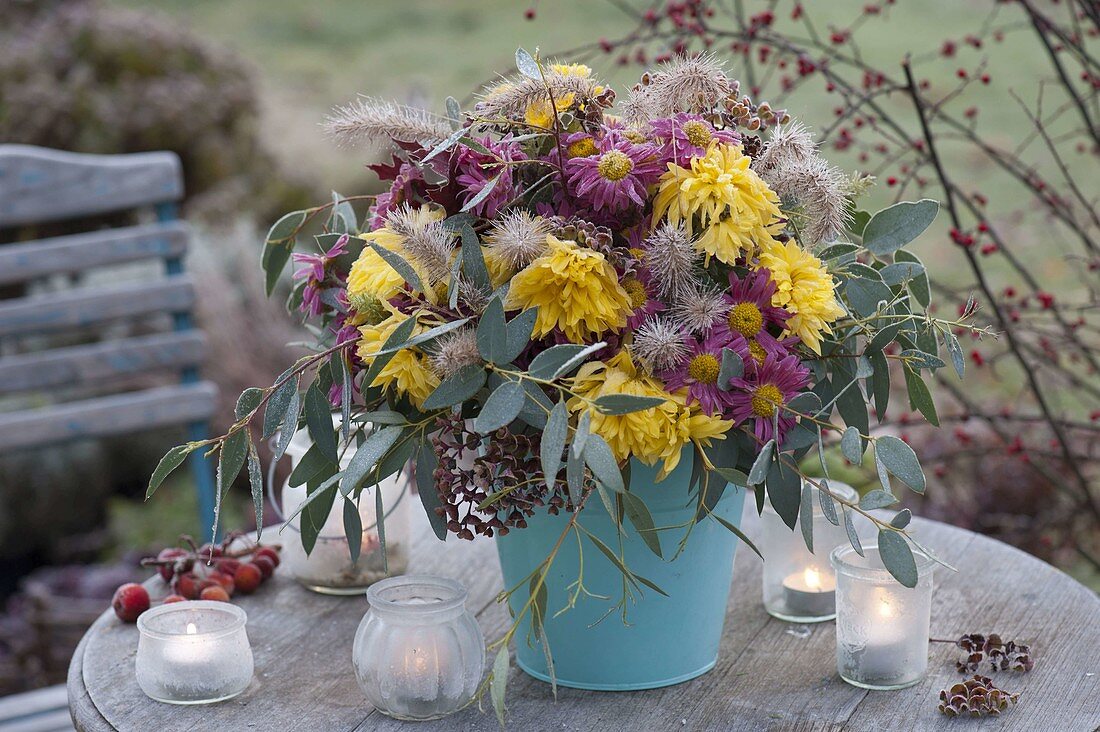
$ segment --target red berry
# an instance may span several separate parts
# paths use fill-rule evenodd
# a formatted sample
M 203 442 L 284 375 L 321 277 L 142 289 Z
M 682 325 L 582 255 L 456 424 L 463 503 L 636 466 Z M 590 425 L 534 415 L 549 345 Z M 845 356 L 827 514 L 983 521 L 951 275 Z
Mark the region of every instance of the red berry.
M 211 557 L 215 559 L 222 556 L 224 552 L 220 546 L 208 544 L 203 544 L 198 551 L 198 555 L 205 561 L 209 562 Z
M 241 562 L 239 560 L 230 558 L 222 558 L 215 561 L 215 566 L 217 570 L 231 576 L 235 574 L 236 570 L 241 566 Z
M 275 569 L 275 563 L 269 556 L 263 555 L 255 558 L 252 562 L 253 565 L 260 569 L 261 572 L 264 579 L 271 577 Z
M 117 589 L 112 600 L 112 606 L 117 617 L 124 622 L 136 622 L 139 615 L 150 607 L 150 598 L 146 589 L 141 585 L 134 583 L 127 583 Z
M 163 600 L 163 604 L 167 604 L 186 601 L 186 598 L 177 594 L 173 594 L 168 596 Z
M 262 582 L 264 578 L 262 570 L 253 564 L 241 564 L 237 569 L 233 577 L 235 583 L 236 589 L 245 594 L 249 594 L 256 590 Z
M 199 581 L 193 572 L 187 572 L 177 576 L 173 582 L 172 586 L 175 593 L 189 600 L 193 600 L 198 598 L 200 592 Z
M 208 578 L 211 581 L 222 587 L 228 594 L 232 595 L 235 589 L 235 583 L 232 576 L 220 571 L 216 570 L 211 572 Z
M 216 585 L 205 588 L 200 594 L 200 600 L 214 601 L 229 602 L 230 598 L 229 594 L 223 587 Z
M 185 571 L 189 562 L 178 561 L 188 556 L 188 552 L 180 548 L 166 548 L 157 554 L 157 561 L 172 561 L 174 564 L 167 564 L 158 566 L 158 571 L 165 582 L 170 582 L 177 572 L 177 568 L 182 565 L 186 568 L 182 571 Z
M 270 547 L 265 546 L 257 550 L 253 556 L 257 558 L 263 556 L 269 557 L 272 561 L 275 567 L 279 566 L 280 560 L 278 551 Z

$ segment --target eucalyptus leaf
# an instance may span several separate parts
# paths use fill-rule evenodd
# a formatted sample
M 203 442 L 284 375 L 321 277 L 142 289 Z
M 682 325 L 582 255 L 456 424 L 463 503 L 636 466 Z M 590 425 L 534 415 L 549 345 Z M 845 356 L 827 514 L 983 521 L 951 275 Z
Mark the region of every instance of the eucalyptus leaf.
M 426 343 L 436 339 L 443 335 L 456 330 L 464 326 L 469 322 L 470 318 L 461 318 L 434 327 L 401 343 L 385 346 L 374 353 L 374 357 L 392 354 L 409 347 Z
M 915 452 L 907 443 L 896 437 L 887 435 L 877 438 L 875 443 L 876 457 L 885 467 L 892 474 L 916 492 L 923 493 L 926 486 L 926 479 Z
M 480 413 L 474 421 L 474 430 L 480 434 L 486 435 L 509 424 L 516 419 L 525 402 L 526 396 L 522 384 L 516 381 L 509 381 L 502 384 L 489 395 Z
M 507 644 L 501 646 L 494 661 L 492 673 L 490 680 L 490 696 L 499 724 L 503 730 L 505 723 L 505 695 L 509 665 L 509 656 Z
M 924 308 L 928 308 L 931 300 L 931 290 L 928 276 L 926 271 L 912 278 L 908 285 L 908 289 L 918 303 Z M 895 263 L 913 263 L 919 265 L 924 269 L 922 262 L 917 256 L 903 249 L 894 252 L 894 259 Z
M 839 526 L 839 518 L 837 514 L 835 502 L 830 493 L 827 480 L 823 479 L 819 480 L 820 487 L 817 492 L 822 512 L 826 519 L 835 526 Z
M 878 257 L 890 255 L 916 238 L 933 223 L 940 205 L 932 199 L 923 199 L 916 202 L 901 202 L 875 213 L 868 222 L 863 233 L 863 246 Z
M 660 406 L 669 400 L 662 397 L 650 397 L 625 394 L 609 394 L 597 398 L 594 403 L 596 407 L 602 414 L 614 416 L 624 415 Z
M 527 372 L 534 378 L 548 380 L 555 377 L 555 373 L 569 360 L 586 350 L 586 346 L 571 344 L 559 344 L 551 347 L 543 351 L 532 359 Z
M 842 453 L 847 460 L 854 465 L 858 466 L 862 464 L 863 451 L 864 449 L 859 430 L 855 427 L 848 427 L 844 432 L 841 441 L 841 449 Z
M 357 564 L 361 551 L 363 528 L 359 510 L 353 501 L 346 497 L 343 500 L 343 524 L 346 538 L 349 545 L 349 551 L 352 564 Z
M 372 241 L 370 245 L 382 258 L 382 259 L 394 269 L 414 291 L 424 292 L 424 286 L 421 281 L 419 276 L 410 264 L 401 255 L 382 246 Z
M 498 362 L 511 362 L 518 357 L 530 342 L 538 312 L 537 308 L 530 308 L 522 312 L 506 324 L 505 350 Z
M 764 482 L 769 470 L 770 466 L 771 457 L 776 444 L 774 438 L 765 443 L 756 457 L 750 469 L 748 476 L 749 485 L 758 485 Z
M 944 333 L 944 344 L 951 358 L 953 367 L 959 379 L 963 378 L 965 370 L 965 359 L 962 348 L 957 337 L 950 333 Z
M 768 498 L 772 506 L 787 526 L 793 530 L 797 522 L 801 497 L 802 481 L 800 476 L 793 466 L 786 465 L 783 460 L 777 460 L 772 466 L 765 481 Z
M 845 527 L 850 543 L 853 548 L 861 557 L 865 555 L 858 533 L 853 524 L 850 511 L 847 507 L 842 505 L 841 509 Z
M 663 558 L 659 539 L 652 516 L 648 508 L 642 499 L 630 492 L 622 492 L 622 499 L 624 503 L 625 514 L 637 531 L 639 536 L 648 548 L 659 558 Z
M 476 194 L 465 202 L 461 209 L 463 212 L 472 210 L 475 208 L 491 194 L 500 181 L 501 175 L 498 174 L 487 182 Z
M 551 378 L 554 379 L 562 378 L 575 368 L 580 366 L 589 356 L 605 348 L 607 344 L 601 341 L 584 348 L 568 359 L 560 366 L 556 369 Z
M 910 365 L 918 369 L 922 368 L 937 369 L 946 366 L 945 362 L 936 356 L 916 349 L 908 349 L 900 352 L 900 357 L 908 361 Z
M 811 485 L 807 482 L 803 482 L 799 513 L 800 523 L 800 527 L 806 547 L 811 554 L 814 552 L 813 539 L 813 525 L 814 505 Z
M 718 386 L 721 391 L 728 391 L 732 389 L 731 380 L 743 376 L 744 370 L 744 363 L 739 354 L 728 348 L 723 348 L 722 351 L 720 368 L 718 378 Z
M 935 426 L 939 426 L 939 420 L 934 401 L 928 388 L 919 374 L 905 366 L 903 370 L 911 408 L 915 409 L 921 412 L 929 422 Z
M 523 75 L 536 80 L 541 80 L 542 74 L 538 63 L 535 59 L 529 52 L 522 48 L 518 48 L 515 55 L 517 68 Z
M 250 440 L 248 444 L 247 461 L 247 471 L 253 503 L 254 515 L 258 541 L 262 533 L 263 523 L 264 489 L 264 485 L 259 456 L 254 444 Z
M 880 489 L 875 489 L 862 496 L 859 502 L 860 509 L 867 511 L 886 507 L 897 503 L 897 498 L 887 491 Z
M 888 571 L 905 587 L 912 588 L 916 586 L 919 578 L 915 560 L 908 543 L 898 532 L 881 528 L 878 534 L 878 548 L 881 560 Z
M 438 458 L 429 439 L 423 439 L 420 443 L 417 454 L 415 469 L 417 492 L 426 515 L 434 533 L 440 541 L 445 541 L 447 534 L 446 519 L 435 511 L 442 506 L 435 483 L 434 474 L 435 470 L 438 465 Z
M 390 450 L 404 432 L 404 428 L 399 426 L 388 426 L 378 431 L 371 433 L 355 452 L 343 474 L 340 487 L 341 493 L 345 496 L 349 495 L 360 486 L 374 467 Z
M 921 275 L 925 272 L 923 265 L 915 262 L 895 262 L 882 269 L 880 273 L 882 279 L 884 283 L 890 286 L 897 286 L 908 283 Z
M 416 315 L 409 317 L 397 326 L 382 345 L 382 350 L 389 349 L 396 345 L 405 343 L 410 337 L 416 325 Z M 383 355 L 371 357 L 370 365 L 362 379 L 363 389 L 370 387 L 381 371 L 394 356 L 394 352 L 388 352 Z
M 441 409 L 463 403 L 471 398 L 485 385 L 487 374 L 485 368 L 478 364 L 471 364 L 462 367 L 456 372 L 442 382 L 425 400 L 422 408 L 427 411 Z
M 584 451 L 584 461 L 591 471 L 596 480 L 610 490 L 620 493 L 625 489 L 621 471 L 610 447 L 599 435 L 590 434 L 586 441 Z
M 500 298 L 493 298 L 488 304 L 479 322 L 476 333 L 476 338 L 480 354 L 487 362 L 503 364 L 508 363 L 511 359 L 504 358 L 507 350 L 507 332 L 503 304 Z
M 912 516 L 911 510 L 906 508 L 900 511 L 891 519 L 890 524 L 892 526 L 899 529 L 903 529 L 910 524 Z
M 889 302 L 894 298 L 890 288 L 880 281 L 861 278 L 848 280 L 845 286 L 844 292 L 854 311 L 861 317 L 870 317 L 876 313 L 880 302 Z
M 146 499 L 152 496 L 169 474 L 182 464 L 189 454 L 198 447 L 189 443 L 171 448 L 160 461 L 154 471 L 149 481 L 146 494 Z
M 315 445 L 330 462 L 335 463 L 339 461 L 336 436 L 334 430 L 331 406 L 326 396 L 322 394 L 318 382 L 314 381 L 306 391 L 304 406 L 304 414 L 309 435 Z
M 272 393 L 267 402 L 264 415 L 262 437 L 266 439 L 275 433 L 287 419 L 292 393 L 296 392 L 298 385 L 296 376 L 290 376 L 285 372 L 279 377 L 285 379 Z M 293 433 L 293 426 L 288 426 Z
M 568 435 L 568 425 L 569 415 L 564 401 L 559 401 L 552 410 L 545 426 L 540 443 L 540 462 L 547 488 L 552 490 L 561 466 L 563 452 Z

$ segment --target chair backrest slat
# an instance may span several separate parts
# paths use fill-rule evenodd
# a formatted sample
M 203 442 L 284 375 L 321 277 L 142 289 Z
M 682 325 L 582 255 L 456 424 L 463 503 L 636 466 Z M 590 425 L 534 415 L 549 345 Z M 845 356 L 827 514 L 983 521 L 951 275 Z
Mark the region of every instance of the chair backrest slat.
M 186 251 L 190 230 L 185 221 L 166 222 L 103 230 L 0 246 L 0 285 L 19 283 L 58 273 L 75 273 L 98 267 L 121 264 L 149 259 L 181 257 Z
M 84 386 L 122 376 L 128 376 L 160 370 L 196 367 L 202 363 L 206 348 L 206 338 L 200 331 L 190 330 L 149 335 L 11 356 L 0 359 L 0 395 L 77 386 Z
M 143 282 L 103 289 L 75 290 L 47 296 L 36 296 L 0 301 L 0 337 L 29 335 L 85 328 L 106 322 L 160 312 L 185 313 L 190 311 L 195 301 L 193 284 L 189 275 L 176 275 L 159 281 Z
M 155 152 L 124 155 L 91 155 L 52 150 L 24 145 L 2 145 L 0 149 L 0 228 L 96 215 L 181 199 L 183 194 L 183 177 L 179 157 L 169 152 Z

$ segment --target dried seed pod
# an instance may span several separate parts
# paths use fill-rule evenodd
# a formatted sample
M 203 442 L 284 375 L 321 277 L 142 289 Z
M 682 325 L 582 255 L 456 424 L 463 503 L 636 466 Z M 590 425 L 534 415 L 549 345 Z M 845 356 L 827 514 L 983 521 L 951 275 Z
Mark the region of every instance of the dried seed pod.
M 967 714 L 974 717 L 989 715 L 998 715 L 1010 706 L 1017 703 L 1020 695 L 997 688 L 990 677 L 975 675 L 966 681 L 952 685 L 949 689 L 941 690 L 939 694 L 940 703 L 938 707 L 939 711 L 950 718 Z

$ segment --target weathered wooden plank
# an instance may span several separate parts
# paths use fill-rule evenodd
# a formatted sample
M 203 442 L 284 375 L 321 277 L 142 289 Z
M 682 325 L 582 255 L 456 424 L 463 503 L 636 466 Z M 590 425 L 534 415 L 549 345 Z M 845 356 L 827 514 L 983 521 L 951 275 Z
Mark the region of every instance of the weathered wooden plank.
M 0 698 L 0 732 L 6 732 L 6 725 L 18 718 L 41 715 L 50 712 L 67 709 L 67 691 L 65 685 L 61 684 Z
M 205 419 L 214 412 L 217 393 L 216 385 L 209 381 L 150 389 L 67 403 L 38 409 L 0 415 L 0 453 L 8 451 L 80 438 L 112 435 Z
M 199 330 L 163 333 L 11 356 L 0 359 L 0 394 L 44 390 L 54 387 L 91 384 L 115 377 L 131 375 L 165 369 L 180 369 L 201 364 L 206 351 L 206 337 Z
M 84 654 L 89 641 L 89 636 L 85 635 L 77 646 L 70 663 L 66 682 L 70 715 L 75 728 L 84 732 L 115 732 L 115 728 L 105 720 L 93 703 L 83 679 Z
M 105 230 L 6 245 L 0 248 L 0 284 L 18 283 L 53 274 L 82 272 L 93 268 L 155 258 L 180 257 L 186 250 L 191 228 L 183 221 L 173 221 L 160 224 L 149 224 Z
M 835 674 L 834 625 L 792 626 L 767 617 L 760 602 L 760 562 L 750 551 L 739 552 L 719 664 L 710 674 L 677 686 L 645 692 L 603 693 L 561 689 L 555 702 L 548 686 L 513 669 L 508 686 L 510 730 L 629 730 L 646 729 L 819 731 L 901 729 L 949 729 L 935 710 L 934 689 L 919 686 L 895 692 L 865 692 L 846 685 Z M 84 728 L 100 732 L 99 718 L 121 731 L 152 729 L 165 732 L 215 728 L 402 730 L 408 726 L 369 709 L 355 685 L 350 663 L 351 640 L 365 606 L 360 599 L 332 599 L 306 593 L 279 575 L 275 584 L 238 601 L 249 613 L 249 633 L 256 656 L 257 680 L 238 700 L 203 708 L 173 708 L 144 699 L 132 676 L 137 631 L 105 614 L 86 636 L 81 679 L 94 703 L 92 710 L 79 703 L 82 686 L 74 688 L 74 714 Z M 1037 665 L 1031 675 L 997 674 L 1007 688 L 1026 688 L 1020 705 L 999 718 L 981 721 L 982 730 L 1045 729 L 1094 729 L 1100 722 L 1100 710 L 1094 702 L 1100 689 L 1100 674 L 1089 676 L 1100 657 L 1100 599 L 1058 571 L 995 541 L 940 524 L 915 518 L 912 525 L 923 541 L 955 563 L 960 571 L 939 573 L 933 611 L 933 632 L 951 635 L 991 629 L 1033 640 Z M 478 618 L 488 640 L 498 638 L 508 622 L 504 607 L 492 601 L 500 586 L 498 562 L 491 541 L 437 543 L 422 515 L 416 514 L 416 532 L 409 571 L 455 576 L 470 587 L 470 608 L 482 607 Z M 417 725 L 422 730 L 497 730 L 494 715 L 471 707 L 446 719 Z M 928 686 L 937 688 L 956 678 L 952 648 L 933 646 Z M 749 506 L 743 524 L 752 534 L 755 514 Z
M 67 708 L 63 706 L 62 708 L 9 723 L 0 722 L 0 732 L 70 732 L 74 729 L 70 714 Z
M 23 145 L 0 145 L 0 228 L 45 221 L 53 221 L 129 209 L 151 204 L 180 200 L 183 194 L 182 168 L 177 154 L 169 152 L 155 152 L 120 155 L 89 155 Z
M 143 282 L 110 288 L 77 290 L 44 296 L 36 296 L 0 301 L 0 337 L 25 335 L 73 329 L 81 329 L 100 323 L 157 312 L 188 312 L 193 305 L 195 298 L 193 285 L 189 275 L 176 275 L 157 281 Z

